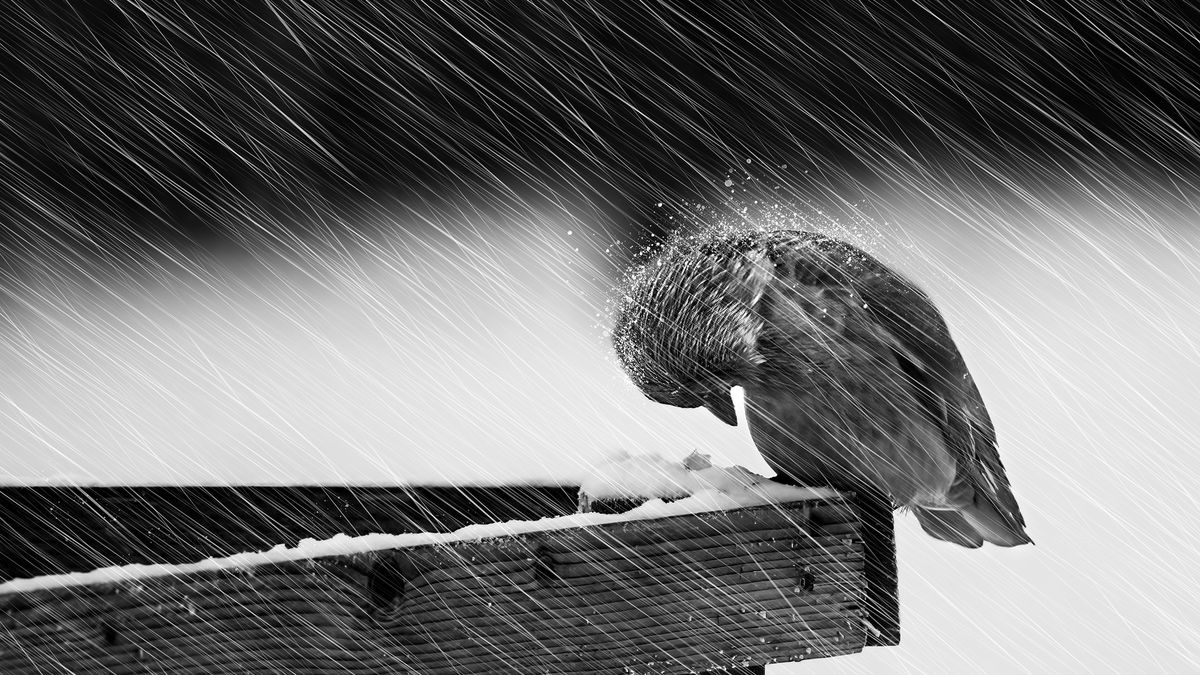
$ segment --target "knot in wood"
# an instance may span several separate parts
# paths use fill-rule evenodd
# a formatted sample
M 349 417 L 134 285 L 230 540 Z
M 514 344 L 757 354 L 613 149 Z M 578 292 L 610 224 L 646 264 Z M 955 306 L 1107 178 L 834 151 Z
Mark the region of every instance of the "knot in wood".
M 561 578 L 556 568 L 556 562 L 553 558 L 550 549 L 543 544 L 537 547 L 534 552 L 534 557 L 530 559 L 534 575 L 535 582 L 540 586 L 549 586 L 556 580 Z

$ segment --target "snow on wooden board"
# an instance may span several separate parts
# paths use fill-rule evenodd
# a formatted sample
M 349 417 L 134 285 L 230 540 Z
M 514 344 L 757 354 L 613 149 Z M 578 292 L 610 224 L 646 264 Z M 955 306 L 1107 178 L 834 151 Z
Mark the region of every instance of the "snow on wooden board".
M 858 652 L 866 641 L 864 561 L 857 520 L 840 496 L 746 507 L 751 495 L 711 492 L 669 503 L 654 500 L 630 515 L 581 514 L 557 519 L 466 528 L 453 534 L 333 540 L 171 569 L 154 576 L 125 568 L 86 586 L 46 584 L 1 596 L 0 671 L 35 672 L 49 664 L 76 673 L 163 670 L 174 672 L 334 672 L 351 666 L 357 672 L 608 672 L 628 667 L 635 672 L 676 672 Z
M 0 584 L 0 595 L 62 586 L 130 581 L 150 577 L 218 570 L 242 569 L 258 565 L 425 545 L 440 545 L 520 534 L 721 510 L 789 501 L 834 497 L 837 492 L 823 488 L 802 488 L 775 483 L 741 467 L 715 467 L 699 456 L 694 455 L 681 462 L 672 462 L 657 456 L 626 456 L 601 467 L 580 489 L 587 498 L 642 497 L 651 499 L 633 510 L 620 514 L 585 513 L 535 520 L 471 525 L 450 533 L 376 534 L 352 537 L 341 535 L 322 540 L 304 539 L 295 547 L 280 545 L 266 551 L 244 553 L 185 564 L 119 565 L 88 571 L 11 580 Z M 673 502 L 664 502 L 662 498 L 675 498 Z

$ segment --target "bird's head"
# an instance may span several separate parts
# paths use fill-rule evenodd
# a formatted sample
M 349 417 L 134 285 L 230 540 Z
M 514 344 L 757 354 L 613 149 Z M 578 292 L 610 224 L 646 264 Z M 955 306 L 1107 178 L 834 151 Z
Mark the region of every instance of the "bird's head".
M 651 400 L 683 408 L 707 407 L 719 420 L 735 426 L 737 422 L 731 389 L 751 378 L 754 370 L 761 362 L 756 346 L 763 322 L 754 308 L 771 274 L 764 255 L 745 234 L 678 241 L 630 275 L 623 286 L 613 330 L 613 340 L 618 358 L 635 385 Z

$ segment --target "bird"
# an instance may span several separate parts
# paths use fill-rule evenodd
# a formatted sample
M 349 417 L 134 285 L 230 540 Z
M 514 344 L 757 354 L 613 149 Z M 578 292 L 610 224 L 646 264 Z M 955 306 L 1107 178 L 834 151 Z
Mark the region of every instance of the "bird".
M 788 482 L 873 494 L 887 503 L 885 512 L 900 509 L 913 512 L 923 531 L 935 539 L 974 549 L 987 543 L 1007 548 L 1032 542 L 997 449 L 996 432 L 983 400 L 938 308 L 917 285 L 859 248 L 821 233 L 797 230 L 715 229 L 670 240 L 627 276 L 620 289 L 611 335 L 618 361 L 638 389 L 651 401 L 683 408 L 704 407 L 728 425 L 739 424 L 732 389 L 741 386 L 751 439 L 776 476 Z

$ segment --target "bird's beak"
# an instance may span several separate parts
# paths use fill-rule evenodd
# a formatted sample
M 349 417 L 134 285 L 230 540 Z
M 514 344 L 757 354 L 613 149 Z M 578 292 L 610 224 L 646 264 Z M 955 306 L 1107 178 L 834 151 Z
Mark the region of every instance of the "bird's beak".
M 724 391 L 711 394 L 703 398 L 703 405 L 707 409 L 721 421 L 731 426 L 737 426 L 738 422 L 731 389 Z

